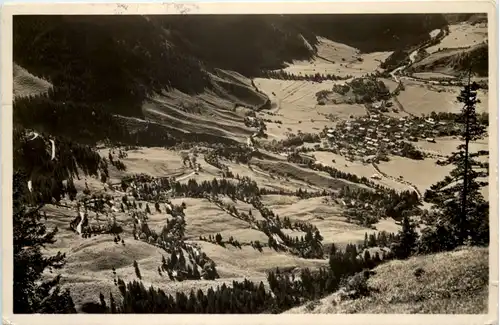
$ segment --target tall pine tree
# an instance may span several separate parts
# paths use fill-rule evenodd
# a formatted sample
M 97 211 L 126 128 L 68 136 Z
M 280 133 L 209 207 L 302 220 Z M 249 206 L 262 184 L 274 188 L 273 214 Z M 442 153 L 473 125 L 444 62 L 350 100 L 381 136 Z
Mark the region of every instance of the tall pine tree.
M 397 239 L 393 246 L 393 251 L 396 257 L 400 259 L 405 259 L 411 256 L 414 252 L 416 248 L 417 243 L 418 235 L 415 229 L 415 224 L 411 222 L 409 218 L 406 215 L 403 219 L 401 231 L 397 234 Z
M 449 175 L 443 180 L 431 186 L 430 190 L 426 191 L 424 198 L 426 201 L 434 204 L 432 211 L 436 219 L 430 227 L 424 230 L 422 244 L 423 250 L 444 250 L 468 243 L 475 245 L 487 245 L 489 241 L 489 204 L 481 194 L 480 188 L 489 184 L 485 180 L 488 175 L 488 164 L 477 159 L 481 156 L 488 155 L 488 151 L 471 152 L 470 143 L 482 139 L 487 133 L 485 125 L 480 122 L 476 110 L 478 86 L 475 82 L 471 83 L 469 74 L 469 81 L 462 91 L 457 99 L 464 105 L 456 121 L 462 125 L 461 140 L 463 141 L 447 160 L 446 164 L 455 166 Z M 444 238 L 435 238 L 438 232 L 440 237 L 446 236 L 443 248 L 435 243 L 443 242 Z

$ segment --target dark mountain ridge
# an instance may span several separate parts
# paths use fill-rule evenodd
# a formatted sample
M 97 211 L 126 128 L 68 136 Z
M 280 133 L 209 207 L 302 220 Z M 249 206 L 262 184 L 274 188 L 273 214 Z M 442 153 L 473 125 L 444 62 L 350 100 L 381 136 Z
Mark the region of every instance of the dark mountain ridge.
M 73 127 L 85 124 L 89 134 L 96 125 L 88 125 L 88 114 L 79 113 L 80 109 L 56 108 L 70 102 L 75 108 L 84 105 L 91 116 L 113 114 L 143 118 L 142 103 L 154 93 L 176 89 L 187 94 L 199 94 L 208 90 L 219 94 L 223 91 L 238 104 L 258 108 L 263 105 L 262 94 L 255 95 L 254 87 L 242 85 L 235 86 L 213 78 L 218 74 L 216 69 L 233 70 L 249 77 L 258 75 L 262 70 L 282 68 L 285 63 L 297 59 L 310 59 L 315 55 L 318 35 L 356 47 L 365 52 L 391 50 L 406 47 L 427 37 L 430 30 L 444 26 L 447 20 L 441 15 L 403 15 L 240 15 L 236 16 L 202 15 L 140 16 L 136 15 L 104 16 L 15 16 L 13 24 L 14 32 L 13 49 L 15 62 L 35 75 L 50 81 L 53 87 L 47 96 L 51 104 L 46 101 L 42 105 L 53 113 L 31 115 L 28 111 L 41 104 L 34 98 L 15 108 L 15 122 L 28 126 L 56 130 L 60 129 L 56 121 L 47 119 L 56 114 L 79 115 L 70 117 Z M 59 116 L 60 123 L 69 119 Z M 112 120 L 108 115 L 100 121 Z M 21 108 L 27 111 L 17 113 Z M 71 133 L 70 128 L 63 128 Z

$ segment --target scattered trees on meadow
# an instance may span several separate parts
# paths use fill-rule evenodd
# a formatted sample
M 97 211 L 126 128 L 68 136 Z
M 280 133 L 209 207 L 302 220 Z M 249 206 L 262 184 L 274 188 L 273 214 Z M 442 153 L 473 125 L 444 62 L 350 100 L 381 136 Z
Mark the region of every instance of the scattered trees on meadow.
M 76 312 L 73 301 L 68 290 L 62 290 L 59 284 L 62 277 L 57 276 L 49 280 L 43 280 L 42 275 L 46 270 L 50 271 L 60 269 L 64 264 L 65 254 L 58 253 L 53 256 L 46 256 L 42 253 L 42 249 L 45 245 L 54 243 L 57 228 L 49 231 L 41 220 L 42 216 L 40 210 L 47 204 L 58 202 L 68 194 L 70 199 L 75 197 L 75 189 L 72 182 L 64 182 L 79 176 L 80 173 L 106 179 L 107 171 L 106 164 L 94 150 L 89 147 L 77 144 L 66 139 L 57 137 L 48 138 L 57 143 L 56 158 L 52 158 L 47 134 L 40 134 L 36 137 L 20 126 L 15 126 L 13 134 L 14 143 L 13 158 L 14 171 L 13 176 L 13 241 L 14 266 L 13 305 L 15 313 L 72 313 Z
M 314 299 L 318 299 L 337 290 L 342 286 L 347 286 L 353 297 L 370 294 L 366 282 L 369 272 L 361 272 L 368 267 L 375 267 L 382 260 L 374 259 L 365 260 L 359 257 L 359 252 L 355 245 L 349 244 L 344 251 L 339 249 L 332 245 L 330 251 L 329 267 L 316 270 L 302 269 L 297 273 L 278 269 L 268 272 L 267 281 L 269 290 L 262 281 L 257 284 L 246 279 L 240 282 L 234 281 L 229 285 L 223 284 L 214 288 L 210 288 L 206 291 L 192 289 L 189 294 L 178 292 L 172 295 L 154 287 L 146 288 L 142 282 L 134 281 L 127 283 L 119 278 L 116 283 L 121 295 L 121 300 L 110 296 L 109 305 L 101 298 L 101 303 L 91 302 L 85 303 L 83 307 L 84 312 L 91 313 L 113 312 L 120 313 L 279 313 Z

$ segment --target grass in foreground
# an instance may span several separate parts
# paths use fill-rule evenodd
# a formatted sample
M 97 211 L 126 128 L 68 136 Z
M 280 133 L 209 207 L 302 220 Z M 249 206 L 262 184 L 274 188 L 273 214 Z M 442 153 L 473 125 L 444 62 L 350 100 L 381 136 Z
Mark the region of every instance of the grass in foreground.
M 463 248 L 454 251 L 411 258 L 405 261 L 392 261 L 373 269 L 377 273 L 368 280 L 368 284 L 371 290 L 370 296 L 355 300 L 348 300 L 335 304 L 335 294 L 313 303 L 290 310 L 288 313 L 390 313 L 454 314 L 477 314 L 488 313 L 488 281 L 489 275 L 488 248 Z M 418 277 L 414 274 L 419 268 L 424 272 Z

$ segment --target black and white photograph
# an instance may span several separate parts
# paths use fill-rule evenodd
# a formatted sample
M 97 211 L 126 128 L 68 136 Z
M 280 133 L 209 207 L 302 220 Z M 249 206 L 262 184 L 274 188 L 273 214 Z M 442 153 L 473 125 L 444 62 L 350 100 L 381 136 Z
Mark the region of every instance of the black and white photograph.
M 457 4 L 449 1 L 445 10 L 417 12 L 392 12 L 386 2 L 387 12 L 352 12 L 329 11 L 314 13 L 287 13 L 285 2 L 281 13 L 240 13 L 228 14 L 181 11 L 129 12 L 125 3 L 121 13 L 30 13 L 10 15 L 11 69 L 2 69 L 2 80 L 9 80 L 9 102 L 2 100 L 2 132 L 11 144 L 2 148 L 3 180 L 3 249 L 3 296 L 7 314 L 330 314 L 332 324 L 338 314 L 425 314 L 492 315 L 491 299 L 497 299 L 497 265 L 498 252 L 497 123 L 497 61 L 496 18 L 492 10 L 458 12 Z

